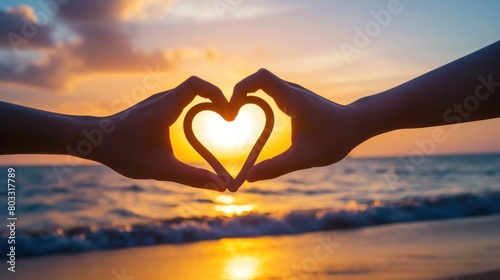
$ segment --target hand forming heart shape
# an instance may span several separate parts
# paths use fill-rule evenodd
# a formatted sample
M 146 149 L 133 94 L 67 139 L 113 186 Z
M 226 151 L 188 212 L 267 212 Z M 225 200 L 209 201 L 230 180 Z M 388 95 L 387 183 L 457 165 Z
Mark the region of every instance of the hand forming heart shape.
M 201 103 L 194 106 L 187 112 L 184 121 L 184 132 L 188 141 L 201 156 L 211 165 L 214 170 L 226 183 L 230 191 L 235 192 L 243 183 L 245 181 L 247 172 L 253 167 L 263 147 L 267 141 L 273 129 L 274 123 L 274 115 L 272 110 L 266 101 L 254 96 L 247 96 L 236 110 L 236 114 L 245 104 L 253 104 L 258 106 L 264 111 L 266 118 L 265 125 L 258 139 L 254 145 L 242 168 L 236 178 L 232 177 L 212 153 L 196 138 L 192 128 L 192 124 L 195 116 L 202 111 L 212 111 L 220 115 L 225 119 L 232 114 L 228 110 L 213 103 Z

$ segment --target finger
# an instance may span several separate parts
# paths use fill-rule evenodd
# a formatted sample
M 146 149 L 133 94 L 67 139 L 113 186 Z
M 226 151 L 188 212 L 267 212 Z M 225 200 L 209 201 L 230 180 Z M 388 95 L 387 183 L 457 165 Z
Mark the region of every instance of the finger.
M 195 76 L 192 76 L 185 81 L 176 88 L 170 92 L 170 97 L 174 101 L 170 100 L 176 108 L 183 108 L 190 104 L 196 96 L 201 96 L 201 97 L 210 99 L 213 103 L 224 107 L 228 106 L 228 102 L 221 90 L 216 86 L 209 82 Z
M 207 170 L 201 168 L 197 168 L 186 164 L 176 160 L 175 168 L 168 170 L 170 173 L 169 180 L 196 188 L 200 188 L 213 190 L 221 192 L 225 191 L 227 187 L 226 185 L 219 176 Z
M 252 182 L 258 181 L 262 180 L 275 178 L 294 171 L 307 168 L 301 160 L 302 156 L 300 153 L 295 150 L 294 145 L 291 148 L 279 155 L 271 159 L 262 162 L 258 164 L 251 168 L 247 174 L 247 181 Z
M 278 105 L 283 105 L 286 99 L 286 92 L 288 85 L 287 83 L 269 71 L 265 69 L 260 69 L 255 73 L 247 77 L 235 85 L 232 96 L 229 103 L 233 106 L 237 107 L 241 105 L 243 99 L 248 93 L 252 93 L 258 90 L 262 90 L 272 97 Z

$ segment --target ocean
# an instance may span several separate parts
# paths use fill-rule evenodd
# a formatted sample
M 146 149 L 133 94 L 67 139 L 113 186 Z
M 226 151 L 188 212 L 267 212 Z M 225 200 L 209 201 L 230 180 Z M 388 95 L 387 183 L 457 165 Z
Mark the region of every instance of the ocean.
M 51 166 L 0 166 L 1 186 L 7 186 L 7 168 L 12 167 L 16 171 L 16 257 L 23 257 L 68 254 L 164 244 L 181 244 L 199 241 L 231 238 L 284 235 L 374 227 L 384 225 L 468 218 L 481 219 L 488 215 L 500 215 L 500 154 L 483 155 L 431 156 L 418 159 L 406 158 L 349 158 L 327 167 L 298 171 L 276 179 L 253 183 L 245 183 L 237 193 L 205 191 L 167 182 L 128 179 L 101 165 L 73 166 L 62 176 Z M 1 257 L 6 258 L 8 230 L 4 225 L 1 230 Z M 7 187 L 1 187 L 0 194 L 1 205 L 7 205 Z M 2 207 L 0 220 L 7 221 L 7 207 Z

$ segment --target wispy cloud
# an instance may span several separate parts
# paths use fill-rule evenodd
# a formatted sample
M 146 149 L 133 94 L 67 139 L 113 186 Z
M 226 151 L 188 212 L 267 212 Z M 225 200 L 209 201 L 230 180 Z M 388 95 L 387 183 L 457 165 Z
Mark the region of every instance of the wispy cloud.
M 42 48 L 51 47 L 54 43 L 51 33 L 53 32 L 53 27 L 48 25 L 40 26 L 37 18 L 31 6 L 23 5 L 10 8 L 4 11 L 0 10 L 0 31 L 0 48 L 11 48 L 15 47 L 24 49 L 29 48 Z
M 234 21 L 235 20 L 243 20 L 269 16 L 300 9 L 309 4 L 303 1 L 262 0 L 243 0 L 237 1 L 217 0 L 200 1 L 196 0 L 173 1 L 171 8 L 166 16 L 165 21 L 169 23 L 189 22 L 198 23 L 204 23 L 216 21 L 220 21 L 221 19 Z
M 155 67 L 160 65 L 162 69 L 167 70 L 172 66 L 173 60 L 168 58 L 167 53 L 171 54 L 174 50 L 167 51 L 163 49 L 158 49 L 148 52 L 138 49 L 133 45 L 134 35 L 133 28 L 128 22 L 146 15 L 152 6 L 159 5 L 158 1 L 129 1 L 113 0 L 107 1 L 90 0 L 86 1 L 72 1 L 60 6 L 54 20 L 41 24 L 36 17 L 32 7 L 24 5 L 0 11 L 0 23 L 3 27 L 0 32 L 0 49 L 3 54 L 0 58 L 0 82 L 11 83 L 53 89 L 63 89 L 72 77 L 88 73 L 103 72 L 142 72 L 147 67 Z M 53 39 L 58 35 L 56 25 L 62 26 L 74 38 L 70 41 L 60 41 Z M 211 50 L 208 56 L 215 57 L 218 52 Z M 163 1 L 163 5 L 169 7 L 168 2 Z M 173 57 L 178 60 L 179 56 Z

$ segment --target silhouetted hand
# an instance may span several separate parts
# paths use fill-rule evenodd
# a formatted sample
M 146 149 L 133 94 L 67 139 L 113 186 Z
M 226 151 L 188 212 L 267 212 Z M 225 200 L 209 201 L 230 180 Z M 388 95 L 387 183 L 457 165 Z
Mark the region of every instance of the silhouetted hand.
M 195 187 L 224 191 L 226 187 L 222 180 L 212 172 L 187 165 L 177 160 L 173 153 L 170 138 L 169 128 L 176 120 L 187 105 L 197 96 L 208 98 L 214 103 L 220 106 L 227 106 L 228 102 L 219 88 L 197 77 L 191 77 L 174 89 L 154 95 L 124 111 L 108 117 L 80 116 L 60 114 L 17 105 L 0 101 L 0 130 L 10 132 L 0 139 L 0 154 L 47 154 L 70 155 L 103 163 L 123 175 L 135 179 L 152 179 L 175 182 Z
M 260 70 L 241 81 L 236 85 L 229 106 L 237 106 L 243 97 L 258 90 L 262 90 L 272 97 L 283 112 L 291 117 L 292 133 L 292 144 L 290 148 L 281 154 L 271 159 L 263 161 L 252 168 L 247 175 L 247 180 L 251 182 L 266 179 L 274 178 L 293 171 L 313 167 L 324 166 L 337 162 L 346 156 L 362 139 L 357 136 L 355 123 L 349 108 L 332 102 L 299 85 L 284 81 L 264 68 Z
M 226 186 L 217 175 L 207 170 L 196 168 L 181 162 L 174 156 L 170 139 L 169 128 L 177 119 L 185 107 L 197 96 L 208 98 L 214 103 L 221 106 L 227 106 L 228 102 L 219 88 L 206 81 L 196 77 L 191 77 L 174 89 L 154 95 L 147 99 L 124 111 L 110 117 L 111 122 L 116 124 L 116 129 L 106 137 L 96 156 L 95 160 L 99 161 L 125 176 L 137 179 L 152 179 L 175 182 L 195 187 L 225 191 Z
M 244 95 L 261 89 L 271 96 L 282 110 L 292 118 L 292 145 L 288 150 L 272 159 L 264 161 L 252 168 L 247 174 L 247 180 L 252 181 L 273 178 L 295 170 L 332 164 L 342 159 L 357 145 L 370 138 L 380 134 L 399 129 L 417 128 L 476 121 L 500 117 L 500 95 L 498 91 L 500 87 L 500 40 L 484 48 L 388 90 L 358 100 L 345 106 L 334 103 L 298 85 L 284 81 L 263 68 L 236 85 L 230 104 L 238 104 Z M 446 137 L 438 133 L 432 136 L 433 141 L 443 142 Z

